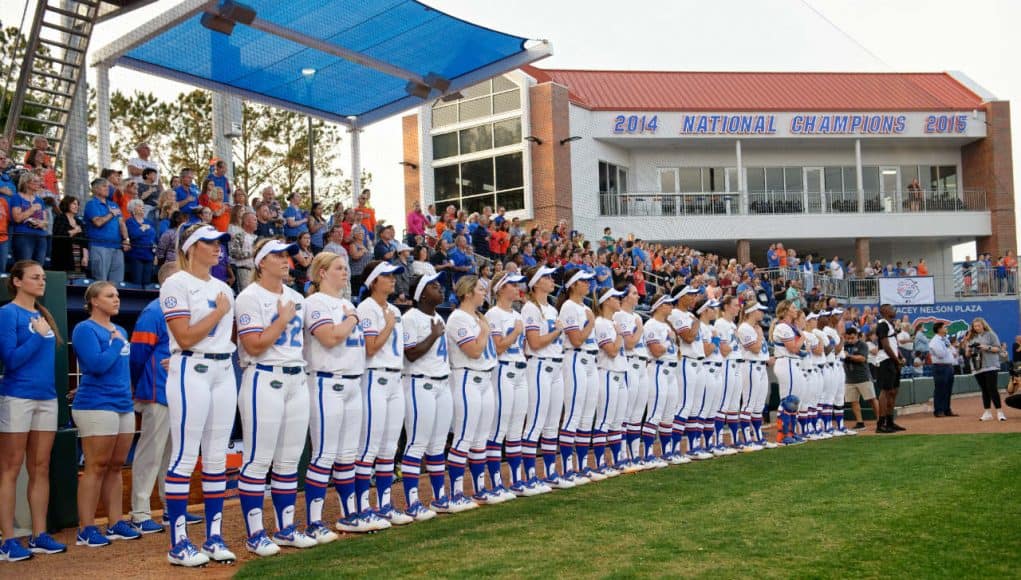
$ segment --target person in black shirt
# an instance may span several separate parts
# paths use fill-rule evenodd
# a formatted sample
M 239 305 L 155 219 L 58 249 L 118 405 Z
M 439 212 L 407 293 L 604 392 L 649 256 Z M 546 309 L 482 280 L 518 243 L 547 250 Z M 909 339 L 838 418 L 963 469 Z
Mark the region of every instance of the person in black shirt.
M 276 220 L 271 219 L 271 212 L 268 204 L 262 202 L 257 209 L 257 226 L 255 232 L 258 238 L 276 238 L 282 235 L 282 230 Z
M 855 429 L 865 429 L 859 398 L 863 399 L 871 405 L 877 418 L 881 417 L 867 361 L 869 352 L 868 346 L 860 338 L 858 329 L 854 327 L 849 327 L 846 332 L 844 339 L 846 357 L 843 362 L 846 376 L 845 395 L 845 402 L 850 403 L 856 420 Z
M 429 260 L 438 273 L 445 273 L 440 279 L 444 289 L 444 296 L 448 297 L 452 295 L 452 279 L 451 272 L 452 264 L 447 254 L 451 244 L 442 237 L 438 242 L 435 250 Z
M 883 304 L 880 308 L 880 314 L 882 318 L 877 324 L 876 333 L 878 341 L 880 362 L 877 377 L 878 386 L 880 390 L 879 403 L 879 409 L 880 413 L 877 424 L 877 433 L 891 433 L 905 429 L 894 422 L 894 408 L 899 387 L 901 367 L 905 364 L 905 360 L 900 355 L 896 339 L 895 319 L 897 314 L 896 308 L 889 304 Z

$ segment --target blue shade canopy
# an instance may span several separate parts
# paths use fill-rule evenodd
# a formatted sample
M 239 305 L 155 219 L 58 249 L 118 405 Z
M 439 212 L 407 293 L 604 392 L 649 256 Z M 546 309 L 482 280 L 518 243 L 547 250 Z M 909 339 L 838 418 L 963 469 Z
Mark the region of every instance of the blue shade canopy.
M 399 112 L 550 55 L 548 42 L 526 47 L 527 39 L 484 28 L 446 14 L 413 0 L 240 0 L 243 5 L 255 11 L 255 21 L 238 19 L 229 35 L 203 26 L 203 13 L 221 11 L 226 3 L 188 0 L 170 17 L 159 19 L 100 50 L 92 62 L 122 66 L 316 116 L 332 121 L 363 126 Z M 422 87 L 422 79 L 429 79 L 432 87 Z M 416 83 L 420 91 L 410 92 Z

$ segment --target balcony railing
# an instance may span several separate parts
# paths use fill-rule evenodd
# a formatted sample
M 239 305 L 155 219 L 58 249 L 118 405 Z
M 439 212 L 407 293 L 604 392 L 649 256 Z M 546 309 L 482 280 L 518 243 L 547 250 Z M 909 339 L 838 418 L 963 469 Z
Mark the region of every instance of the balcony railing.
M 882 195 L 877 192 L 865 192 L 862 200 L 857 192 L 829 192 L 808 194 L 803 192 L 751 192 L 747 194 L 747 208 L 742 202 L 742 194 L 737 192 L 651 193 L 600 193 L 600 216 L 645 217 L 801 214 L 886 213 L 918 213 L 984 211 L 988 209 L 985 190 L 944 191 L 928 190 L 892 195 Z
M 966 275 L 960 272 L 948 275 L 933 276 L 934 290 L 937 297 L 966 297 L 1017 296 L 1019 290 L 1018 269 L 1014 268 L 1000 272 L 995 269 L 976 272 Z M 757 271 L 761 277 L 772 282 L 778 280 L 799 280 L 806 291 L 816 288 L 824 295 L 833 296 L 843 299 L 879 299 L 879 277 L 859 277 L 840 279 L 824 274 L 818 273 L 809 274 L 799 269 L 780 268 L 778 269 L 761 269 Z

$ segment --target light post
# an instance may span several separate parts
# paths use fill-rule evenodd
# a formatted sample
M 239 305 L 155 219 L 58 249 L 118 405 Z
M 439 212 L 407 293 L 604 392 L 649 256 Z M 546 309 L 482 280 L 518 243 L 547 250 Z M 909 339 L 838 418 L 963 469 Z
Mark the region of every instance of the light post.
M 310 204 L 314 206 L 315 200 L 315 180 L 314 157 L 314 129 L 312 115 L 307 115 L 308 131 L 308 157 L 310 174 L 309 179 Z M 307 85 L 310 93 L 310 87 L 312 79 L 316 73 L 316 68 L 307 67 L 302 69 L 302 74 L 307 81 Z

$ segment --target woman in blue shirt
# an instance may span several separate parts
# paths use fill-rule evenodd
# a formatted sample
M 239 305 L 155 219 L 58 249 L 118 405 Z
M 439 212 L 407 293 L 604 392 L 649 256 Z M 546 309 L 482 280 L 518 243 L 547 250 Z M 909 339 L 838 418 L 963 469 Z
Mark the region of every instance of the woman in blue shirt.
M 78 429 L 85 458 L 85 468 L 78 487 L 78 509 L 81 525 L 75 543 L 91 547 L 107 546 L 111 540 L 140 538 L 141 534 L 129 522 L 122 519 L 122 467 L 132 444 L 135 428 L 130 379 L 130 348 L 126 331 L 110 319 L 119 312 L 120 300 L 116 287 L 109 282 L 99 281 L 89 285 L 84 296 L 85 308 L 91 317 L 75 326 L 72 337 L 81 376 L 72 404 L 72 416 Z M 101 493 L 107 508 L 109 521 L 117 523 L 108 527 L 104 537 L 93 522 Z
M 153 283 L 154 258 L 157 239 L 156 230 L 152 222 L 145 218 L 147 209 L 143 201 L 135 199 L 130 201 L 127 206 L 130 216 L 126 221 L 126 226 L 130 242 L 130 249 L 126 254 L 125 259 L 126 281 L 141 286 Z
M 7 282 L 8 292 L 14 299 L 0 309 L 0 354 L 4 367 L 4 375 L 0 387 L 0 532 L 6 540 L 0 548 L 0 559 L 15 561 L 30 558 L 32 553 L 54 554 L 65 551 L 66 547 L 56 541 L 45 532 L 49 489 L 49 467 L 51 451 L 57 426 L 57 405 L 54 375 L 55 347 L 60 338 L 57 334 L 55 322 L 48 310 L 38 302 L 45 292 L 46 276 L 40 264 L 25 259 L 14 264 Z M 33 535 L 26 550 L 14 536 L 15 487 L 19 471 L 27 456 L 29 480 L 29 503 L 32 516 Z
M 10 207 L 13 239 L 12 256 L 15 261 L 27 259 L 42 263 L 46 260 L 48 229 L 48 223 L 45 204 L 40 195 L 44 190 L 42 177 L 32 172 L 26 172 L 20 179 L 17 194 L 10 197 Z
M 300 206 L 302 199 L 300 193 L 292 193 L 288 199 L 290 203 L 283 213 L 283 217 L 285 221 L 284 230 L 284 234 L 287 241 L 292 242 L 296 241 L 301 234 L 309 231 L 308 222 L 308 215 Z

